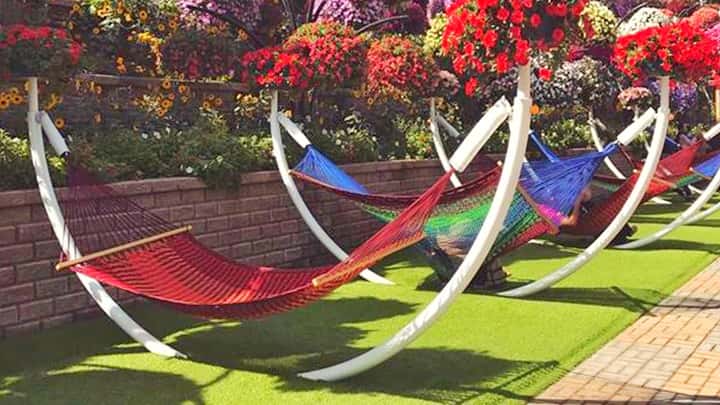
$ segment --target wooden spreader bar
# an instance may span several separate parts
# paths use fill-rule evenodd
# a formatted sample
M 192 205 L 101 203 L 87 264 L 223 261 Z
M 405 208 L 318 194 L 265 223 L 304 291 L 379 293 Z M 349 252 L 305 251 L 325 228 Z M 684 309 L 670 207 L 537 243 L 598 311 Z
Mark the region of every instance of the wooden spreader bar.
M 55 267 L 57 271 L 61 271 L 83 263 L 125 251 L 180 234 L 192 231 L 192 226 L 185 226 L 176 229 L 128 243 L 97 252 L 75 259 L 58 263 Z

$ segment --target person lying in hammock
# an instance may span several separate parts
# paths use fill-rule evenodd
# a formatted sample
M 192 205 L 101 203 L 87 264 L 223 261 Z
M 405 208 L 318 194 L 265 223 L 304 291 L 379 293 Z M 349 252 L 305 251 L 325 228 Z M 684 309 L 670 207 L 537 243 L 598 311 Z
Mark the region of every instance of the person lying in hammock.
M 574 203 L 573 208 L 569 216 L 563 217 L 560 221 L 560 227 L 567 226 L 573 226 L 577 225 L 581 215 L 589 212 L 592 205 L 592 191 L 589 185 L 580 194 Z M 623 243 L 637 231 L 637 226 L 627 223 L 626 223 L 618 234 L 610 244 L 611 246 Z

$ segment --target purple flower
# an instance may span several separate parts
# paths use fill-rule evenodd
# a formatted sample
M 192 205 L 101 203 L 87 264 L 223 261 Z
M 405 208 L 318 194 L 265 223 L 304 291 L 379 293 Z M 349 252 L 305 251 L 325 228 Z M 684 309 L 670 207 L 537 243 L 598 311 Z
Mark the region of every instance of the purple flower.
M 681 114 L 690 110 L 696 106 L 698 102 L 698 92 L 696 84 L 689 84 L 678 82 L 677 81 L 671 91 L 671 105 L 673 112 Z M 656 96 L 659 91 L 659 86 L 656 80 L 648 84 L 648 86 Z
M 262 0 L 179 0 L 178 5 L 184 21 L 202 26 L 218 24 L 219 22 L 216 18 L 211 15 L 194 11 L 188 8 L 190 6 L 201 7 L 218 13 L 218 14 L 231 16 L 243 24 L 245 28 L 252 30 L 256 28 L 261 19 L 261 13 L 260 8 L 264 1 Z
M 453 2 L 455 0 L 429 0 L 427 7 L 427 18 L 430 19 L 436 15 L 440 13 L 444 13 L 447 9 Z
M 378 20 L 384 18 L 389 12 L 386 2 L 382 0 L 320 0 L 314 2 L 314 12 L 319 19 L 331 20 L 343 23 L 349 25 L 358 26 L 368 24 Z
M 611 3 L 615 11 L 619 16 L 620 18 L 624 18 L 631 11 L 640 4 L 643 3 L 643 0 L 616 0 Z

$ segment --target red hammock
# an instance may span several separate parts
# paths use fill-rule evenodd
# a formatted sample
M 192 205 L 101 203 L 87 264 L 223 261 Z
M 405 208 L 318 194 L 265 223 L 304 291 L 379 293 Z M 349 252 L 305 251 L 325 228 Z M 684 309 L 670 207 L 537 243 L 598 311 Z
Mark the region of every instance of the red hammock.
M 642 164 L 634 163 L 636 170 L 628 179 L 624 180 L 612 178 L 601 178 L 602 182 L 619 185 L 618 189 L 605 198 L 591 200 L 590 209 L 582 213 L 575 226 L 563 226 L 560 231 L 576 235 L 598 235 L 603 232 L 617 215 L 628 198 L 636 184 Z M 693 163 L 697 161 L 700 148 L 704 146 L 705 142 L 697 142 L 662 159 L 659 164 L 655 174 L 642 200 L 643 203 L 674 188 L 677 181 L 691 172 Z
M 246 265 L 233 262 L 204 247 L 189 233 L 183 232 L 135 247 L 83 262 L 71 269 L 107 284 L 172 306 L 184 312 L 207 317 L 230 318 L 258 318 L 300 307 L 316 300 L 357 276 L 361 271 L 387 256 L 423 239 L 423 227 L 448 184 L 451 173 L 447 173 L 397 217 L 359 247 L 345 260 L 334 266 L 289 270 Z M 71 187 L 71 198 L 63 206 L 69 228 L 74 235 L 79 235 L 90 226 L 107 232 L 76 239 L 79 247 L 86 252 L 95 252 L 172 230 L 174 226 L 113 191 L 111 187 L 96 183 L 86 172 L 72 170 L 71 183 L 83 185 Z

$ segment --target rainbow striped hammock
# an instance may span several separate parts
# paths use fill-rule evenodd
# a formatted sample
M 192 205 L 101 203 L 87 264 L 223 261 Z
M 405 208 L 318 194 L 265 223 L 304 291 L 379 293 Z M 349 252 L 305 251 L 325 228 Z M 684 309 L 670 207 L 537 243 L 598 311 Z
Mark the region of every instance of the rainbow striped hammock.
M 591 152 L 578 156 L 551 161 L 526 162 L 508 214 L 501 230 L 486 261 L 492 260 L 542 235 L 557 233 L 561 222 L 569 214 L 582 190 L 588 186 L 605 158 L 620 149 L 617 143 L 611 143 L 600 152 Z M 440 249 L 450 255 L 461 255 L 466 252 L 485 219 L 499 179 L 500 166 L 461 186 L 443 193 L 436 208 L 425 225 L 426 240 L 432 247 Z M 390 221 L 417 196 L 373 194 L 326 157 L 312 145 L 307 145 L 302 159 L 291 172 L 294 177 L 306 183 L 353 201 L 363 209 L 384 222 Z

